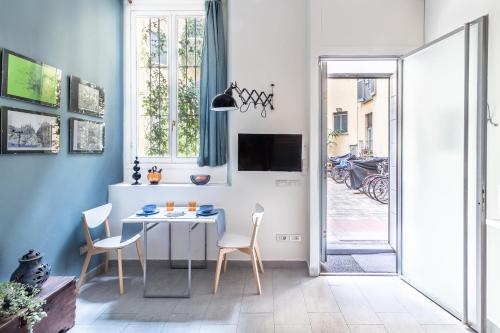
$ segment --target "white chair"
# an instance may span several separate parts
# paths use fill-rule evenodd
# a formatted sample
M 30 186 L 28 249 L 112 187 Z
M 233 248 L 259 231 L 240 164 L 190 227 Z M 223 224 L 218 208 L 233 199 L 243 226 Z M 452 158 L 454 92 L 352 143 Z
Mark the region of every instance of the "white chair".
M 260 204 L 256 204 L 254 212 L 252 216 L 253 228 L 251 237 L 237 234 L 225 233 L 218 242 L 219 251 L 215 275 L 214 294 L 218 292 L 221 268 L 224 260 L 224 272 L 226 272 L 228 263 L 227 254 L 235 251 L 239 251 L 250 255 L 253 272 L 256 280 L 258 295 L 262 294 L 258 266 L 259 265 L 262 274 L 265 271 L 262 263 L 262 259 L 257 242 L 257 238 L 259 227 L 264 215 L 264 209 Z
M 135 243 L 140 263 L 144 271 L 140 240 L 140 233 L 122 241 L 122 237 L 120 236 L 111 237 L 108 219 L 113 205 L 109 203 L 83 212 L 82 215 L 82 223 L 87 245 L 87 253 L 79 280 L 77 286 L 77 293 L 84 280 L 85 276 L 90 260 L 93 255 L 104 253 L 105 255 L 104 271 L 107 272 L 109 267 L 109 252 L 116 250 L 118 259 L 119 290 L 121 295 L 124 295 L 122 260 L 122 249 L 131 244 Z M 104 223 L 105 227 L 106 238 L 98 241 L 94 243 L 89 230 L 97 227 Z

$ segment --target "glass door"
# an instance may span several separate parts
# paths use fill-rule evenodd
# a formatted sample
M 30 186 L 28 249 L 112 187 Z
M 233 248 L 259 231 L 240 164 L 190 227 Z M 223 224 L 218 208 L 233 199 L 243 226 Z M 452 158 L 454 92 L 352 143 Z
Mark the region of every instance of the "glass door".
M 486 63 L 477 57 L 486 47 L 482 42 L 480 25 L 486 25 L 485 18 L 481 18 L 403 57 L 401 61 L 402 74 L 401 87 L 401 163 L 400 182 L 401 200 L 400 204 L 401 274 L 409 283 L 466 323 L 479 328 L 482 321 L 481 317 L 480 296 L 481 248 L 483 244 L 482 233 L 478 231 L 485 222 L 480 213 L 484 208 L 482 190 L 485 174 L 481 171 L 483 143 L 484 122 L 481 117 L 485 111 L 482 102 L 485 98 L 480 86 Z

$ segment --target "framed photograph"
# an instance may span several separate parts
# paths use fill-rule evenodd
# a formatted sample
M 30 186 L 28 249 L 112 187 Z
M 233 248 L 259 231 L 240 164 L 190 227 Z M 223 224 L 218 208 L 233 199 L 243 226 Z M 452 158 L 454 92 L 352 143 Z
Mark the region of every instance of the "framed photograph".
M 53 114 L 26 110 L 8 107 L 1 107 L 0 126 L 1 130 L 0 141 L 0 153 L 5 154 L 34 153 L 46 153 L 55 154 L 59 152 L 60 140 L 60 117 Z
M 70 86 L 69 111 L 104 118 L 104 106 L 105 100 L 104 89 L 94 84 L 71 75 L 69 79 Z
M 59 69 L 13 52 L 3 48 L 2 55 L 2 73 L 1 96 L 6 97 L 51 107 L 56 108 L 60 107 L 62 73 Z
M 98 122 L 75 118 L 69 118 L 69 133 L 70 137 L 69 144 L 69 153 L 104 153 L 104 144 L 105 124 L 102 122 Z

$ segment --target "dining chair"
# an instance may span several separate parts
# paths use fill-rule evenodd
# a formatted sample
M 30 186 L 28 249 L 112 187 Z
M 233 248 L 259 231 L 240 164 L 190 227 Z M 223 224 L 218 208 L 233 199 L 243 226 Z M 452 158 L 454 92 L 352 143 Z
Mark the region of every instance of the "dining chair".
M 140 233 L 134 235 L 125 240 L 120 236 L 110 237 L 109 216 L 112 209 L 112 204 L 109 203 L 86 211 L 82 212 L 82 224 L 86 240 L 87 248 L 87 253 L 79 280 L 77 286 L 77 293 L 84 280 L 89 263 L 92 256 L 98 254 L 105 254 L 104 272 L 107 272 L 109 267 L 109 252 L 117 250 L 118 265 L 119 287 L 120 294 L 124 295 L 123 279 L 122 256 L 122 252 L 123 248 L 134 243 L 135 243 L 140 263 L 143 270 L 144 270 L 143 256 L 142 256 L 140 239 L 141 235 Z M 106 238 L 103 239 L 96 242 L 93 241 L 89 229 L 93 229 L 103 224 L 104 222 Z
M 264 215 L 264 209 L 261 205 L 257 203 L 252 217 L 253 227 L 251 236 L 242 235 L 238 234 L 226 233 L 221 237 L 217 243 L 219 250 L 215 275 L 214 294 L 217 293 L 219 285 L 221 269 L 224 263 L 224 272 L 226 272 L 228 263 L 227 254 L 235 251 L 239 251 L 244 253 L 250 255 L 253 273 L 257 284 L 257 291 L 260 296 L 262 293 L 258 268 L 264 274 L 264 269 L 260 252 L 257 241 L 258 230 Z

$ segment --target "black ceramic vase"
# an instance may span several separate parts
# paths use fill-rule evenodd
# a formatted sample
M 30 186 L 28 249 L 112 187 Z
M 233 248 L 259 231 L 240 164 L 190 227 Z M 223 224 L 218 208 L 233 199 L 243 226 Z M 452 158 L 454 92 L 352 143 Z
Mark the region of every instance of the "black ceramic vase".
M 39 252 L 35 250 L 31 249 L 24 255 L 19 259 L 19 265 L 17 269 L 12 273 L 10 280 L 28 285 L 31 288 L 36 288 L 40 289 L 43 284 L 48 278 L 51 271 L 51 266 L 43 262 L 43 255 Z
M 140 169 L 139 164 L 140 163 L 138 159 L 138 157 L 136 157 L 134 162 L 134 166 L 133 168 L 134 172 L 132 176 L 132 178 L 136 181 L 131 185 L 139 185 L 141 184 L 137 181 L 141 178 L 141 174 L 139 172 Z

